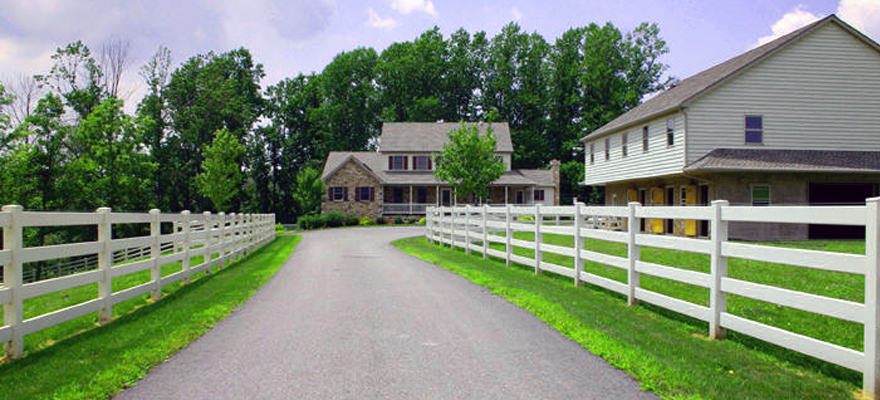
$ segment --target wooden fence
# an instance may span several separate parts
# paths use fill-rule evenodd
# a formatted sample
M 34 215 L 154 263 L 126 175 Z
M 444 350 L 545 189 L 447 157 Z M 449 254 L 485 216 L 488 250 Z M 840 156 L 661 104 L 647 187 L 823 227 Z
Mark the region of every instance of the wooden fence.
M 425 238 L 431 241 L 482 253 L 484 259 L 491 256 L 535 268 L 535 272 L 547 271 L 572 278 L 576 286 L 586 282 L 626 296 L 629 304 L 644 301 L 709 323 L 709 336 L 714 339 L 724 338 L 726 330 L 733 330 L 864 374 L 864 393 L 877 399 L 880 394 L 880 281 L 880 211 L 880 198 L 871 198 L 865 206 L 781 207 L 735 207 L 722 200 L 705 207 L 642 207 L 638 202 L 621 207 L 563 206 L 500 207 L 478 206 L 428 208 Z M 865 254 L 848 254 L 779 247 L 728 241 L 729 222 L 754 222 L 866 226 Z M 735 279 L 727 276 L 728 258 L 734 258 L 861 275 L 865 278 L 865 302 L 855 302 Z M 781 329 L 729 313 L 727 309 L 727 295 L 736 295 L 864 325 L 864 351 L 859 351 Z M 639 233 L 640 219 L 709 220 L 711 233 L 708 239 Z M 642 246 L 710 255 L 710 273 L 705 273 L 639 260 Z M 640 287 L 641 274 L 649 275 L 709 289 L 710 297 L 708 307 L 668 296 Z M 627 244 L 627 257 L 618 257 L 584 248 L 585 239 L 594 239 Z M 626 283 L 583 271 L 584 261 L 592 261 L 627 271 Z M 556 234 L 574 237 L 574 248 L 543 243 L 542 234 Z M 543 261 L 545 252 L 573 258 L 574 269 Z M 533 257 L 524 257 L 512 253 L 513 246 L 533 250 Z M 517 231 L 534 233 L 535 241 L 520 240 L 513 236 Z M 569 220 L 568 226 L 542 223 L 546 218 Z M 490 248 L 489 243 L 503 243 L 504 251 Z M 523 220 L 519 217 L 531 217 L 535 221 Z
M 227 262 L 251 252 L 274 239 L 274 214 L 210 214 L 191 214 L 188 210 L 178 214 L 164 214 L 155 209 L 147 213 L 114 213 L 108 208 L 100 208 L 94 213 L 24 212 L 20 205 L 4 206 L 0 212 L 0 227 L 3 233 L 3 246 L 0 252 L 0 262 L 3 266 L 3 283 L 0 287 L 0 302 L 3 306 L 3 324 L 0 328 L 0 343 L 4 343 L 7 357 L 14 358 L 22 356 L 24 336 L 96 311 L 102 324 L 111 321 L 113 305 L 149 292 L 154 301 L 160 299 L 162 287 L 180 280 L 187 282 L 192 274 L 202 271 L 210 272 L 210 268 L 216 265 L 223 267 Z M 98 296 L 90 300 L 24 320 L 23 315 L 23 300 L 94 283 L 98 285 Z M 26 227 L 97 226 L 97 240 L 48 246 L 23 247 L 23 231 Z M 97 268 L 30 283 L 23 282 L 23 264 L 88 256 L 97 256 Z M 119 224 L 138 224 L 149 225 L 149 235 L 113 240 L 113 226 Z M 116 292 L 112 290 L 112 280 L 145 270 L 151 271 L 149 281 Z M 181 270 L 165 276 L 161 276 L 161 266 L 181 261 Z M 191 266 L 191 257 L 203 256 L 203 263 Z M 161 224 L 172 225 L 168 234 L 162 234 Z

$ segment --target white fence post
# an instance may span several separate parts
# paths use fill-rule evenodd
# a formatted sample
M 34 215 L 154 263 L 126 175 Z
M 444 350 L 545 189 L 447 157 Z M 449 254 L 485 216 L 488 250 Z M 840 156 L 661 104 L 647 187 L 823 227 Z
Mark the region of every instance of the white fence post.
M 712 246 L 710 256 L 710 273 L 711 277 L 710 290 L 710 320 L 709 335 L 711 339 L 722 339 L 727 336 L 725 329 L 721 327 L 720 322 L 721 313 L 726 312 L 726 294 L 721 291 L 721 282 L 723 278 L 727 276 L 728 265 L 727 258 L 722 255 L 722 244 L 728 240 L 728 223 L 722 219 L 722 212 L 723 208 L 729 206 L 729 202 L 725 200 L 717 200 L 711 202 L 712 210 L 711 230 L 710 234 Z
M 869 398 L 877 398 L 880 393 L 880 197 L 866 199 L 866 243 L 865 254 L 866 258 L 865 281 L 865 309 L 864 338 L 865 364 L 863 374 L 863 393 Z
M 506 245 L 505 249 L 506 253 L 505 260 L 506 265 L 508 266 L 512 265 L 511 256 L 512 250 L 511 239 L 512 235 L 511 222 L 512 216 L 511 209 L 511 205 L 507 203 L 506 208 L 506 229 L 505 233 L 506 237 Z
M 210 210 L 203 212 L 204 224 L 204 240 L 203 263 L 205 263 L 205 269 L 204 267 L 205 274 L 210 274 L 212 267 L 212 239 L 213 223 Z
M 219 254 L 218 261 L 220 270 L 225 267 L 226 261 L 226 254 L 227 250 L 226 243 L 227 243 L 226 236 L 226 226 L 227 218 L 226 213 L 222 211 L 218 213 L 219 243 Z
M 543 217 L 540 211 L 540 204 L 535 204 L 535 216 L 534 220 L 535 224 L 534 234 L 535 244 L 534 254 L 535 262 L 535 268 L 534 273 L 537 275 L 541 273 L 540 267 L 543 258 L 541 250 L 541 244 L 543 241 L 541 230 L 541 226 L 543 222 Z
M 627 299 L 628 305 L 634 305 L 639 303 L 635 296 L 635 290 L 640 284 L 640 278 L 639 274 L 636 270 L 636 264 L 640 257 L 640 248 L 636 244 L 636 236 L 637 232 L 636 225 L 636 210 L 640 208 L 640 204 L 636 202 L 630 202 L 628 205 L 628 221 L 627 230 L 628 234 L 627 239 L 628 278 L 627 281 L 628 286 Z
M 470 255 L 471 251 L 470 246 L 470 220 L 471 206 L 466 204 L 465 209 L 465 221 L 464 225 L 465 243 L 465 251 L 466 255 Z
M 432 218 L 432 207 L 426 207 L 425 216 L 426 221 L 425 228 L 425 237 L 432 245 L 434 242 L 432 236 L 431 228 Z
M 583 245 L 583 240 L 581 237 L 581 228 L 582 224 L 581 205 L 575 201 L 574 204 L 574 231 L 573 240 L 575 256 L 574 257 L 574 267 L 575 271 L 574 284 L 576 286 L 582 286 L 581 277 L 581 273 L 583 270 L 583 261 L 581 257 L 581 252 Z
M 489 210 L 489 206 L 485 204 L 483 205 L 482 226 L 482 245 L 483 247 L 482 256 L 483 260 L 488 259 L 488 229 L 487 222 Z
M 11 332 L 10 341 L 5 344 L 5 353 L 10 359 L 20 358 L 23 354 L 23 339 L 22 322 L 23 318 L 22 279 L 22 264 L 21 260 L 22 246 L 23 207 L 19 205 L 7 205 L 2 207 L 3 211 L 10 213 L 10 222 L 8 227 L 3 230 L 3 249 L 10 251 L 10 261 L 3 267 L 4 277 L 3 283 L 11 290 L 10 302 L 3 305 L 3 322 L 10 327 Z
M 183 241 L 183 252 L 182 269 L 184 272 L 183 283 L 187 285 L 190 281 L 190 269 L 191 265 L 190 254 L 191 243 L 190 238 L 190 211 L 185 210 L 181 212 L 182 219 Z
M 450 233 L 451 248 L 454 249 L 455 247 L 456 221 L 456 219 L 458 212 L 458 208 L 456 207 L 452 207 L 450 215 L 451 215 L 451 235 Z
M 98 254 L 98 268 L 102 273 L 101 279 L 98 283 L 98 295 L 101 300 L 103 305 L 99 313 L 99 324 L 104 324 L 109 323 L 112 319 L 112 278 L 110 269 L 112 264 L 112 254 L 110 250 L 110 246 L 112 238 L 111 209 L 107 207 L 97 208 L 97 212 L 101 217 L 98 227 L 98 240 L 101 244 L 101 249 Z
M 154 260 L 150 270 L 151 280 L 154 286 L 151 292 L 151 299 L 154 301 L 158 301 L 161 297 L 161 249 L 160 244 L 161 228 L 160 215 L 161 213 L 159 209 L 151 209 L 149 213 L 151 217 L 150 227 L 151 243 L 151 258 Z

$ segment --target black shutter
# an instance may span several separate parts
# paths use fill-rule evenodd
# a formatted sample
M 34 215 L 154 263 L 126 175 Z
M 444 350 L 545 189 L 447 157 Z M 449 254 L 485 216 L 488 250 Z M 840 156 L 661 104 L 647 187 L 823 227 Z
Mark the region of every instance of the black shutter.
M 369 193 L 370 201 L 375 201 L 375 189 L 374 187 L 370 187 L 369 189 Z
M 333 195 L 333 187 L 329 187 L 327 190 L 328 198 L 329 201 L 333 201 L 334 200 Z
M 408 158 L 410 157 L 404 156 L 403 155 L 404 164 L 403 168 L 404 170 L 408 170 Z
M 346 201 L 348 198 L 348 187 L 343 187 L 343 199 L 341 200 Z
M 389 156 L 388 159 L 388 170 L 393 170 L 393 156 Z

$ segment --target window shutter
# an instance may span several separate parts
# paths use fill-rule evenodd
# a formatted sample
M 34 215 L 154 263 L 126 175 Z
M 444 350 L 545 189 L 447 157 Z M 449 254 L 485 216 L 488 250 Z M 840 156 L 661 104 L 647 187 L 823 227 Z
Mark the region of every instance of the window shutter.
M 431 170 L 432 168 L 432 161 L 429 155 L 428 158 L 428 170 Z
M 329 201 L 333 201 L 333 187 L 329 187 L 327 190 L 327 194 L 328 198 Z
M 408 170 L 408 161 L 409 157 L 405 156 L 403 156 L 404 165 L 403 168 L 404 170 Z
M 343 201 L 346 201 L 348 198 L 348 187 L 343 187 Z
M 370 201 L 375 201 L 375 187 L 370 187 L 369 189 L 369 193 Z
M 393 156 L 388 156 L 388 170 L 393 170 Z

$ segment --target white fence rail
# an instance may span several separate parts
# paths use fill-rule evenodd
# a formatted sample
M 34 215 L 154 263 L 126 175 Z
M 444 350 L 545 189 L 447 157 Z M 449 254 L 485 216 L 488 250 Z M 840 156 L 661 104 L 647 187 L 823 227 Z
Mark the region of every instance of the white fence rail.
M 160 300 L 162 287 L 180 280 L 187 282 L 192 274 L 202 271 L 209 272 L 214 265 L 223 267 L 226 263 L 253 251 L 274 239 L 275 214 L 212 214 L 208 212 L 196 215 L 186 211 L 179 214 L 163 214 L 154 209 L 147 213 L 112 213 L 109 208 L 100 208 L 94 213 L 24 212 L 21 206 L 3 206 L 0 212 L 0 227 L 3 233 L 3 246 L 0 252 L 0 263 L 3 267 L 3 281 L 0 287 L 0 303 L 3 307 L 3 324 L 0 328 L 0 343 L 5 343 L 5 354 L 11 358 L 21 357 L 24 336 L 78 317 L 98 311 L 100 324 L 112 320 L 112 305 L 150 292 L 153 300 Z M 32 227 L 67 226 L 86 225 L 96 226 L 98 233 L 96 241 L 33 247 L 23 247 L 23 229 Z M 98 297 L 58 310 L 23 320 L 23 300 L 94 283 L 98 283 Z M 57 259 L 85 260 L 82 268 L 65 275 L 29 283 L 24 281 L 23 264 Z M 113 226 L 118 224 L 149 224 L 149 235 L 113 240 Z M 150 271 L 150 281 L 113 293 L 112 284 L 114 279 L 146 270 Z M 182 265 L 180 271 L 161 277 L 161 266 L 179 261 Z M 172 223 L 171 233 L 162 234 L 162 223 Z M 191 266 L 191 257 L 203 256 L 203 263 Z M 93 258 L 97 269 L 89 265 Z
M 427 210 L 426 238 L 431 241 L 481 253 L 484 258 L 491 256 L 535 268 L 535 272 L 547 271 L 573 278 L 575 285 L 586 282 L 626 296 L 629 304 L 644 301 L 709 323 L 709 336 L 714 339 L 724 338 L 726 330 L 733 330 L 864 374 L 864 394 L 880 399 L 880 245 L 880 198 L 872 198 L 863 206 L 785 207 L 731 207 L 727 201 L 714 201 L 710 207 L 643 207 L 637 202 L 624 207 L 597 207 L 584 205 L 555 207 L 492 207 L 486 206 L 432 207 Z M 866 226 L 866 254 L 847 254 L 728 242 L 728 223 L 732 221 Z M 728 276 L 728 257 L 861 275 L 865 277 L 865 302 L 854 302 L 734 279 Z M 864 324 L 864 351 L 859 351 L 788 331 L 728 313 L 727 295 L 735 295 L 853 322 Z M 673 236 L 663 236 L 637 232 L 643 218 L 665 218 L 710 221 L 710 240 Z M 707 254 L 710 258 L 710 272 L 706 273 L 640 261 L 640 246 Z M 708 307 L 658 293 L 639 287 L 642 273 L 709 289 L 710 297 Z M 627 244 L 627 257 L 614 256 L 583 248 L 587 238 Z M 625 270 L 628 276 L 625 283 L 584 271 L 584 261 L 592 261 Z M 543 233 L 573 236 L 574 248 L 543 243 Z M 574 258 L 574 269 L 543 261 L 545 252 Z M 513 246 L 533 250 L 532 258 L 512 254 Z M 518 240 L 513 236 L 517 231 L 534 233 L 535 241 Z M 560 217 L 572 223 L 549 226 L 548 219 L 555 221 Z M 489 248 L 490 243 L 504 244 L 504 251 Z

